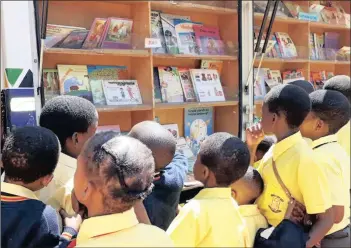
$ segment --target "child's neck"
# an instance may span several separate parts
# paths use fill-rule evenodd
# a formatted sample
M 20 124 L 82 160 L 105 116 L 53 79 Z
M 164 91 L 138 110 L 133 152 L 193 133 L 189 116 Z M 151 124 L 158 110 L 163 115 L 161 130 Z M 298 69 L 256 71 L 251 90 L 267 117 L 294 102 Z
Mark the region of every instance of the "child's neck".
M 276 134 L 275 135 L 277 139 L 277 142 L 279 142 L 292 135 L 300 131 L 299 130 L 298 128 L 294 129 L 289 129 Z

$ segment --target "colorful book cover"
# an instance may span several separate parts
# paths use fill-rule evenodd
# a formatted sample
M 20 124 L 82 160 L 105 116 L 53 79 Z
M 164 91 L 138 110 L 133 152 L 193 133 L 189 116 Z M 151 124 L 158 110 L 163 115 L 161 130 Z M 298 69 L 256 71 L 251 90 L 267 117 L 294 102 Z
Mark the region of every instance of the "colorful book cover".
M 87 30 L 74 30 L 63 40 L 59 47 L 62 48 L 76 49 L 80 49 L 87 36 L 89 31 Z
M 47 101 L 51 99 L 56 96 L 60 95 L 60 84 L 59 77 L 57 69 L 43 69 L 43 77 L 44 91 L 45 101 Z
M 275 43 L 274 42 L 274 46 L 272 50 L 274 50 L 276 54 L 277 59 L 278 58 L 282 58 L 282 55 L 280 50 L 279 45 L 276 39 L 275 35 L 272 35 L 272 39 Z
M 88 34 L 86 39 L 83 44 L 82 48 L 85 49 L 92 49 L 97 48 L 101 41 L 102 36 L 105 28 L 105 26 L 107 19 L 105 18 L 95 18 L 93 23 Z
M 332 24 L 338 24 L 338 18 L 337 9 L 333 7 L 324 7 L 320 13 L 321 13 L 322 18 L 325 23 Z
M 201 63 L 201 69 L 212 69 L 217 70 L 219 75 L 221 75 L 222 70 L 223 66 L 223 61 L 217 60 L 202 60 Z
M 96 106 L 102 106 L 106 105 L 106 101 L 102 85 L 102 80 L 90 79 L 89 81 L 91 89 L 92 94 L 93 102 Z
M 211 27 L 201 26 L 195 25 L 197 26 L 193 26 L 194 31 L 197 44 L 199 46 L 200 52 L 201 54 L 210 55 L 222 55 L 225 53 L 224 49 L 224 45 L 220 37 L 219 30 L 219 29 L 215 27 Z
M 60 85 L 60 91 L 61 95 L 70 95 L 79 96 L 87 99 L 92 102 L 92 94 L 90 88 L 88 74 L 87 65 L 57 65 L 59 75 Z
M 159 76 L 159 72 L 157 67 L 154 67 L 153 69 L 154 85 L 154 97 L 155 103 L 161 103 L 162 101 L 161 89 Z
M 340 35 L 339 33 L 331 32 L 326 32 L 324 33 L 325 45 L 325 50 L 326 56 L 328 60 L 335 60 L 336 56 L 336 53 L 339 48 L 339 39 Z
M 74 30 L 85 30 L 85 28 L 80 27 L 66 26 L 50 24 L 47 24 L 46 31 L 46 38 L 44 43 L 46 48 L 50 48 L 55 46 L 61 43 L 63 39 L 64 39 Z
M 183 16 L 173 15 L 161 13 L 160 15 L 161 19 L 164 36 L 167 50 L 168 53 L 173 54 L 179 54 L 179 51 L 177 39 L 177 35 L 175 30 L 175 26 L 173 20 L 175 19 L 190 20 L 190 17 L 186 16 Z
M 193 27 L 197 25 L 197 26 L 202 25 L 201 23 L 197 23 L 186 20 L 178 19 L 174 19 L 175 30 L 176 32 L 179 51 L 180 54 L 191 54 L 196 55 L 200 53 L 199 48 L 197 44 L 195 39 L 195 35 Z
M 292 40 L 288 34 L 287 33 L 277 32 L 275 35 L 283 58 L 290 58 L 297 57 L 297 51 L 295 46 Z
M 108 18 L 102 40 L 101 47 L 101 48 L 112 49 L 131 49 L 132 47 L 132 36 L 133 20 L 121 18 L 116 18 L 110 17 L 112 18 Z
M 281 72 L 278 70 L 270 70 L 270 73 L 271 77 L 276 83 L 281 84 L 283 83 L 281 75 Z
M 142 104 L 142 99 L 138 85 L 137 81 L 135 80 L 103 80 L 102 83 L 105 96 L 107 105 L 121 105 L 138 104 Z
M 111 80 L 127 80 L 128 78 L 128 71 L 127 66 L 114 66 L 94 65 L 88 65 L 87 67 L 88 71 L 89 79 Z
M 309 36 L 309 43 L 310 59 L 312 60 L 316 60 L 317 58 L 316 54 L 316 50 L 314 38 L 314 34 L 312 33 L 310 33 Z
M 196 97 L 190 75 L 189 68 L 178 68 L 181 84 L 183 89 L 184 97 L 186 102 L 192 102 L 196 101 Z
M 98 126 L 96 130 L 96 133 L 110 131 L 114 131 L 120 133 L 121 133 L 120 126 L 118 125 L 108 125 L 104 126 Z
M 285 84 L 298 80 L 305 80 L 305 78 L 303 74 L 303 71 L 299 69 L 295 70 L 284 71 L 282 74 L 283 84 Z
M 219 75 L 217 71 L 218 70 L 202 69 L 190 69 L 190 72 L 193 84 L 195 89 L 197 93 L 198 100 L 201 102 L 206 102 L 225 101 L 225 98 Z
M 155 11 L 151 11 L 151 37 L 159 39 L 161 42 L 161 47 L 155 48 L 152 49 L 153 53 L 159 54 L 163 54 L 167 53 L 166 43 L 165 40 L 163 31 L 161 18 L 160 13 L 161 12 Z
M 189 146 L 184 137 L 181 137 L 177 139 L 177 144 L 176 149 L 177 147 L 177 152 L 179 152 L 185 156 L 188 160 L 188 173 L 192 173 L 193 171 L 193 167 L 196 160 L 196 158 L 193 153 Z
M 261 67 L 259 71 L 258 72 L 258 68 L 254 68 L 254 77 L 258 76 L 257 77 L 254 82 L 254 94 L 255 100 L 262 100 L 266 93 L 265 80 L 265 69 L 264 71 Z
M 169 131 L 174 137 L 174 138 L 178 139 L 179 137 L 179 129 L 177 124 L 166 124 L 162 125 L 165 129 Z
M 197 155 L 200 148 L 201 143 L 205 140 L 205 138 L 213 133 L 213 107 L 207 108 L 186 108 L 184 112 L 184 135 L 187 143 L 195 156 Z
M 180 80 L 178 69 L 175 67 L 158 67 L 160 84 L 161 88 L 161 93 L 163 102 L 169 103 L 184 102 L 183 97 L 183 92 Z

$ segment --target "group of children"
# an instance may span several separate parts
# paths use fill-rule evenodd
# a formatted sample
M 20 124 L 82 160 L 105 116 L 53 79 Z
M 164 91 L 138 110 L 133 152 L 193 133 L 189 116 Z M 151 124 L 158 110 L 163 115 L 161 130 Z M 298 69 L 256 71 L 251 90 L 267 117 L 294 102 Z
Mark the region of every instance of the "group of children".
M 1 164 L 4 170 L 4 180 L 1 184 L 1 247 L 178 247 L 315 247 L 350 247 L 350 177 L 349 149 L 350 145 L 350 77 L 336 76 L 327 82 L 324 90 L 315 91 L 307 81 L 274 87 L 266 96 L 263 104 L 261 123 L 248 129 L 246 133 L 246 144 L 233 135 L 223 132 L 213 133 L 202 144 L 194 166 L 194 177 L 205 186 L 196 196 L 181 208 L 178 205 L 188 166 L 186 157 L 176 150 L 176 141 L 172 134 L 156 122 L 147 121 L 136 124 L 125 137 L 113 131 L 95 133 L 98 125 L 98 114 L 94 106 L 85 99 L 71 96 L 59 96 L 47 102 L 40 116 L 40 127 L 25 127 L 14 130 L 5 140 Z

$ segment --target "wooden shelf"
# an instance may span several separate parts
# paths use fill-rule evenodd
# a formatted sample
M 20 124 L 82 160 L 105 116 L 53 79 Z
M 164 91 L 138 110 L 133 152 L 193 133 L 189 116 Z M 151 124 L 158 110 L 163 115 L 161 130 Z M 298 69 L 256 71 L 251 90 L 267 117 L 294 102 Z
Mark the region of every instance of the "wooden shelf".
M 331 24 L 320 22 L 309 22 L 310 28 L 314 28 L 325 29 L 339 31 L 349 31 L 350 29 L 350 27 L 344 26 L 343 25 Z
M 275 58 L 264 58 L 262 62 L 263 63 L 294 63 L 307 63 L 310 61 L 307 59 L 291 59 Z M 258 58 L 254 61 L 257 63 L 259 63 L 260 59 Z
M 213 60 L 229 61 L 233 61 L 237 60 L 237 56 L 225 55 L 196 55 L 178 54 L 173 54 L 175 55 L 169 54 L 153 54 L 153 58 L 160 59 L 174 59 L 193 60 L 204 60 L 208 59 Z
M 338 65 L 350 65 L 350 61 L 340 61 L 324 60 L 310 60 L 310 63 L 313 64 L 323 64 Z
M 294 24 L 306 24 L 310 22 L 302 20 L 301 20 L 293 18 L 277 16 L 276 17 L 274 21 L 275 22 L 279 23 Z M 254 13 L 254 18 L 257 20 L 263 20 L 264 14 L 262 13 Z
M 54 48 L 47 48 L 49 49 L 45 49 L 44 53 L 48 54 L 52 54 L 75 55 L 81 55 L 98 56 L 102 56 L 106 55 L 117 56 L 140 57 L 149 57 L 150 55 L 149 51 L 147 50 L 140 50 L 118 49 L 93 49 L 89 50 L 85 49 L 76 49 Z
M 238 105 L 238 101 L 225 101 L 223 102 L 200 102 L 202 103 L 196 102 L 176 103 L 156 103 L 155 105 L 155 109 L 164 109 L 162 110 L 171 109 L 181 109 L 185 108 L 204 107 L 209 107 L 228 106 L 234 106 Z
M 113 112 L 134 111 L 139 111 L 152 110 L 153 106 L 151 105 L 145 104 L 141 104 L 139 105 L 129 105 L 111 106 L 96 106 L 97 111 L 100 112 Z

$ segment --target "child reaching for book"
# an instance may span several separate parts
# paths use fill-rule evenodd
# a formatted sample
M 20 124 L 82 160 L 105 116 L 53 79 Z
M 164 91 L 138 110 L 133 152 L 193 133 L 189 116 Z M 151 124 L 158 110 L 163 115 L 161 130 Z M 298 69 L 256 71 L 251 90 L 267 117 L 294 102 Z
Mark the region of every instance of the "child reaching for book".
M 183 207 L 166 232 L 169 234 L 176 246 L 185 247 L 246 247 L 249 242 L 248 237 L 248 232 L 244 220 L 241 216 L 238 205 L 231 195 L 231 190 L 230 185 L 242 178 L 248 169 L 250 157 L 249 151 L 246 145 L 238 138 L 228 133 L 220 132 L 211 135 L 205 139 L 201 146 L 194 168 L 194 173 L 195 179 L 203 183 L 205 189 L 201 190 L 198 194 Z

